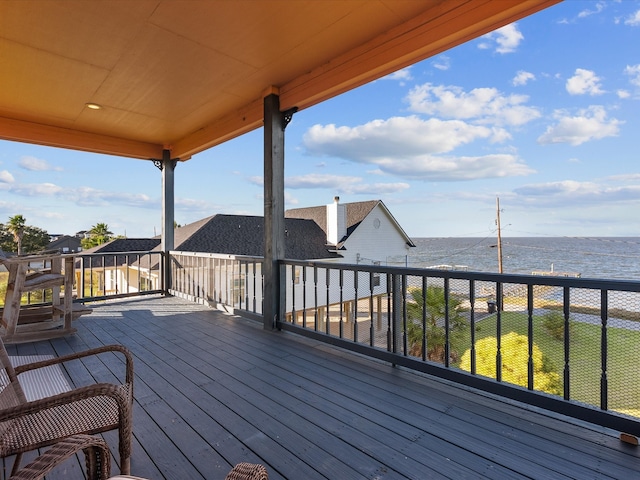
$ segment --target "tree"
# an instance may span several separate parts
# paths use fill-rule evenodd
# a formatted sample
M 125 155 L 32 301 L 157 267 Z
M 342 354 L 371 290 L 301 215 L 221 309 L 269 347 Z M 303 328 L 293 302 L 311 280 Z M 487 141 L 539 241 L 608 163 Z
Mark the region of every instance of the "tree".
M 467 321 L 460 311 L 461 302 L 451 295 L 446 298 L 444 288 L 433 286 L 426 289 L 426 295 L 423 295 L 423 290 L 418 288 L 411 289 L 409 292 L 411 299 L 407 304 L 407 313 L 408 319 L 406 332 L 409 346 L 409 353 L 414 356 L 422 356 L 424 331 L 422 327 L 423 309 L 426 316 L 426 327 L 427 359 L 435 361 L 443 362 L 445 355 L 446 334 L 444 326 L 446 308 L 448 299 L 449 327 L 450 339 L 458 337 L 467 325 Z M 458 353 L 452 350 L 449 355 L 456 357 Z
M 108 242 L 114 239 L 113 234 L 106 223 L 98 223 L 89 230 L 89 237 L 81 240 L 81 244 L 83 249 L 88 249 Z
M 526 387 L 528 386 L 528 337 L 512 332 L 501 336 L 501 377 L 503 381 Z M 542 353 L 538 346 L 533 344 L 533 389 L 557 395 L 561 394 L 561 386 L 560 377 L 547 356 Z M 487 337 L 476 342 L 476 373 L 487 377 L 496 378 L 496 364 L 497 342 L 496 337 Z M 469 349 L 463 354 L 460 365 L 461 370 L 471 371 L 471 350 Z
M 21 253 L 32 253 L 44 250 L 50 242 L 50 240 L 48 232 L 40 228 L 27 225 L 24 225 L 22 232 L 22 237 L 20 249 Z M 17 242 L 14 235 L 10 229 L 10 224 L 0 224 L 0 249 L 12 252 L 17 250 Z
M 26 219 L 22 215 L 18 214 L 10 218 L 7 227 L 8 231 L 12 234 L 17 247 L 16 251 L 18 255 L 22 255 L 22 241 L 26 224 Z
M 45 250 L 50 242 L 50 237 L 47 231 L 37 227 L 27 225 L 24 230 L 24 234 L 22 242 L 22 247 L 25 253 L 33 253 Z

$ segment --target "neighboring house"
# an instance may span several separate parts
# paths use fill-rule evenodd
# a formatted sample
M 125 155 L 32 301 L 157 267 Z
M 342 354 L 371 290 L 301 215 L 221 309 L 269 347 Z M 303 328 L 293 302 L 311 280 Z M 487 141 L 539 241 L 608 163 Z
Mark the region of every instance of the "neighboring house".
M 284 216 L 288 218 L 304 218 L 314 220 L 326 233 L 328 245 L 341 256 L 339 262 L 353 264 L 380 265 L 388 265 L 393 257 L 397 263 L 399 257 L 403 258 L 408 254 L 408 250 L 415 245 L 396 220 L 382 201 L 378 200 L 341 204 L 336 196 L 333 203 L 323 206 L 287 210 Z
M 404 257 L 414 244 L 381 200 L 341 204 L 337 196 L 332 203 L 325 206 L 288 210 L 285 214 L 285 259 L 368 265 L 387 265 L 392 258 Z M 208 263 L 209 274 L 198 273 L 205 262 L 184 254 L 215 254 L 233 257 L 264 257 L 264 217 L 218 214 L 178 228 L 174 232 L 174 251 L 183 255 L 176 262 L 179 267 L 174 282 L 189 282 L 181 290 L 198 292 L 196 296 L 214 304 L 221 301 L 234 305 L 241 304 L 243 298 L 254 298 L 260 311 L 262 295 L 261 274 L 261 263 L 257 262 L 249 269 L 241 271 L 228 271 L 223 259 Z M 376 274 L 371 277 L 367 274 L 359 282 L 359 291 L 349 288 L 339 289 L 338 280 L 329 281 L 324 274 L 318 275 L 314 267 L 295 267 L 286 269 L 287 312 L 298 311 L 302 305 L 312 305 L 319 291 L 329 305 L 345 302 L 355 302 L 355 297 L 370 296 L 383 297 L 387 291 L 385 275 Z M 134 293 L 141 285 L 151 290 L 159 287 L 159 255 L 136 258 L 123 254 L 107 257 L 103 267 L 105 292 Z M 161 252 L 160 236 L 153 239 L 118 239 L 85 252 L 87 253 L 146 251 Z M 315 289 L 302 289 L 298 287 L 303 279 L 315 278 Z M 344 286 L 352 283 L 353 274 L 345 271 Z M 90 263 L 97 267 L 98 257 Z M 227 283 L 219 284 L 224 277 Z M 150 245 L 146 241 L 157 242 Z
M 63 235 L 57 235 L 55 239 L 54 239 L 47 245 L 46 250 L 49 251 L 57 251 L 63 254 L 68 253 L 74 253 L 82 251 L 81 243 L 81 239 L 77 237 L 73 236 Z

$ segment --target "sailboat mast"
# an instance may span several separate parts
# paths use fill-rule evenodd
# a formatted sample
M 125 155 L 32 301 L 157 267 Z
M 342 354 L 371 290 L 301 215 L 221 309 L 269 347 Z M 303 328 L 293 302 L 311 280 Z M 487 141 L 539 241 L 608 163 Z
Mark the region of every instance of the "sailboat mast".
M 497 214 L 496 222 L 497 226 L 497 240 L 498 262 L 498 273 L 503 274 L 502 251 L 501 233 L 500 218 L 500 210 L 499 197 L 496 198 Z

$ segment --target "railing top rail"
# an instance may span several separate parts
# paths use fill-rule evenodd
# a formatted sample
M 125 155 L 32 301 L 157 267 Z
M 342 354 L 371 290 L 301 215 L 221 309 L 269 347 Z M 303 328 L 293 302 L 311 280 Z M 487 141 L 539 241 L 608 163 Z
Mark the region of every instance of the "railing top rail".
M 640 281 L 628 280 L 544 276 L 538 275 L 508 274 L 454 270 L 446 270 L 373 265 L 351 264 L 285 259 L 280 262 L 285 265 L 294 265 L 348 271 L 359 271 L 389 274 L 416 276 L 436 277 L 440 278 L 494 282 L 538 285 L 605 290 L 614 290 L 634 292 L 640 292 Z
M 216 258 L 232 260 L 236 260 L 255 261 L 262 262 L 265 258 L 261 256 L 237 255 L 230 254 L 210 253 L 201 252 L 183 251 L 173 251 L 173 250 L 168 253 L 171 255 L 176 255 L 196 257 L 212 258 Z
M 80 252 L 68 255 L 68 256 L 79 257 L 90 257 L 113 256 L 136 255 L 140 254 L 141 255 L 153 254 L 158 255 L 162 255 L 165 253 L 161 251 L 148 251 L 145 250 L 141 251 L 132 251 L 114 252 L 110 252 L 88 253 Z

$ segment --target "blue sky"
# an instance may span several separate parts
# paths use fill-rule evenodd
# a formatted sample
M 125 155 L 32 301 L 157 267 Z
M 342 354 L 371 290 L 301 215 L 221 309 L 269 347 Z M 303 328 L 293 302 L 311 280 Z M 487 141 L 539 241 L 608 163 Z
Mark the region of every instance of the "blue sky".
M 286 209 L 329 204 L 337 194 L 343 203 L 377 199 L 383 200 L 407 233 L 414 237 L 488 236 L 495 233 L 496 197 L 500 198 L 503 236 L 640 236 L 640 1 L 568 1 L 317 106 L 297 113 L 286 130 L 285 169 Z M 21 213 L 29 224 L 56 234 L 71 234 L 106 222 L 114 234 L 145 238 L 161 232 L 161 172 L 150 162 L 0 141 L 0 222 Z M 183 225 L 216 213 L 262 215 L 262 129 L 197 155 L 176 167 L 176 221 Z

